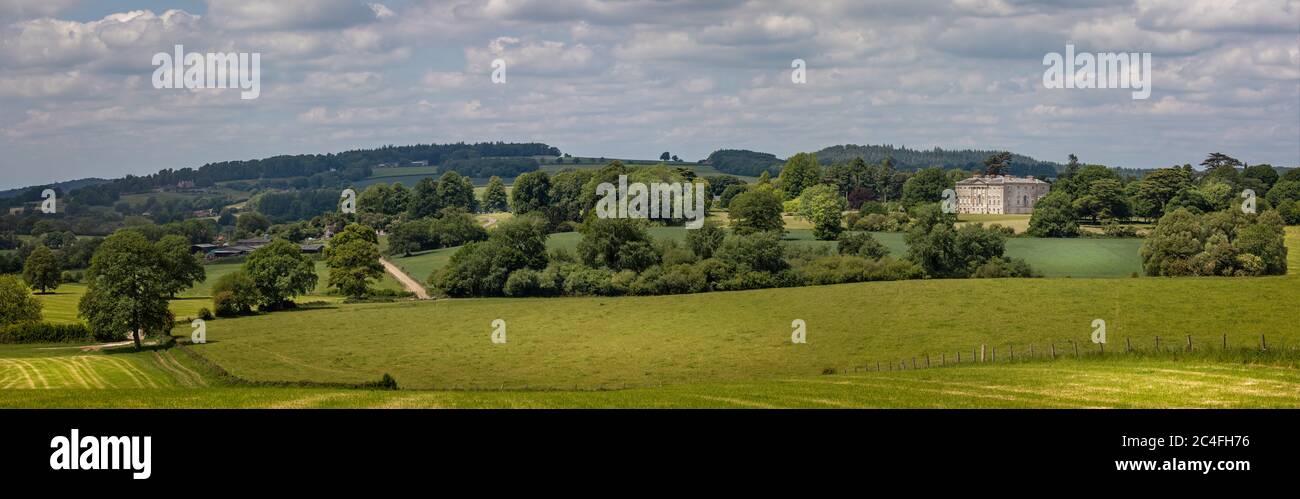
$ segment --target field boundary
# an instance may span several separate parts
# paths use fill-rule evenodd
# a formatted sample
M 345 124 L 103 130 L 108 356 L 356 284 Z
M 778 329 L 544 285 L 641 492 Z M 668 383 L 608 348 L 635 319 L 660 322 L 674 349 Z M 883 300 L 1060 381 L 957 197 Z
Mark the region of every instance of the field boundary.
M 1105 343 L 1093 343 L 1091 347 L 1072 341 L 1063 342 L 1061 350 L 1056 342 L 1049 342 L 1046 350 L 1031 343 L 1017 354 L 1016 345 L 1004 345 L 1003 355 L 999 361 L 997 345 L 982 344 L 968 350 L 944 351 L 935 356 L 929 353 L 883 361 L 869 362 L 844 368 L 824 367 L 822 374 L 829 375 L 868 372 L 899 371 L 974 365 L 1020 363 L 1066 359 L 1117 359 L 1121 358 L 1187 360 L 1193 359 L 1229 363 L 1268 365 L 1287 364 L 1292 368 L 1300 363 L 1300 346 L 1269 345 L 1266 334 L 1260 334 L 1253 346 L 1230 345 L 1228 335 L 1222 335 L 1220 344 L 1196 345 L 1190 334 L 1171 339 L 1157 335 L 1149 339 L 1151 347 L 1135 346 L 1131 337 L 1125 337 L 1121 343 L 1108 352 Z

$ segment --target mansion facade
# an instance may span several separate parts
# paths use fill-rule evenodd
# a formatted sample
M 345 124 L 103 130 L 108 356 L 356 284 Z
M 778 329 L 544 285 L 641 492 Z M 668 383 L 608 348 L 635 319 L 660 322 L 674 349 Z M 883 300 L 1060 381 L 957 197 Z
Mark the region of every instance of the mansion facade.
M 958 213 L 967 214 L 1031 214 L 1037 201 L 1048 194 L 1051 185 L 1046 182 L 1032 178 L 1008 176 L 985 176 L 981 175 L 961 180 L 956 183 L 955 191 L 957 195 Z

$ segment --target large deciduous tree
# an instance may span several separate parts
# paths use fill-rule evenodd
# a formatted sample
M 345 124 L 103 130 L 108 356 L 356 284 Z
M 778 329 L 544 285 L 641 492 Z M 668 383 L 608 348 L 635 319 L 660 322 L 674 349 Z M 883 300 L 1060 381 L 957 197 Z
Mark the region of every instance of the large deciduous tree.
M 384 269 L 381 263 L 374 230 L 367 226 L 359 224 L 351 224 L 333 238 L 326 252 L 326 263 L 330 271 L 328 281 L 328 285 L 347 297 L 360 298 L 369 293 L 369 282 L 382 276 Z
M 514 213 L 519 214 L 534 212 L 544 212 L 549 205 L 550 177 L 544 172 L 538 171 L 519 175 L 515 180 L 511 194 L 510 204 Z
M 835 240 L 842 230 L 842 214 L 846 207 L 846 202 L 844 197 L 840 195 L 834 186 L 827 184 L 819 184 L 803 191 L 800 197 L 800 216 L 814 223 L 814 234 L 817 239 L 824 240 Z
M 0 326 L 29 322 L 37 322 L 41 320 L 41 303 L 33 297 L 26 286 L 13 276 L 0 275 Z
M 796 198 L 807 188 L 817 184 L 821 181 L 821 168 L 815 153 L 798 153 L 788 159 L 781 171 L 779 178 L 780 186 L 786 200 Z
M 508 196 L 503 180 L 498 176 L 492 176 L 490 179 L 482 196 L 481 205 L 484 210 L 488 212 L 503 212 L 508 211 L 509 207 L 508 202 Z
M 902 201 L 905 206 L 912 207 L 920 204 L 937 202 L 942 199 L 943 191 L 954 187 L 954 183 L 942 168 L 924 168 L 911 177 L 904 183 L 902 191 Z
M 260 309 L 265 311 L 281 309 L 292 305 L 292 299 L 296 296 L 308 293 L 315 288 L 318 280 L 312 260 L 302 253 L 298 246 L 282 239 L 277 239 L 254 251 L 246 260 L 243 269 L 254 282 L 258 292 Z
M 141 348 L 141 334 L 169 332 L 174 319 L 167 302 L 168 277 L 159 250 L 140 233 L 133 231 L 120 231 L 105 239 L 93 256 L 86 276 L 88 287 L 79 304 L 79 312 L 95 335 L 100 338 L 118 338 L 127 333 L 131 335 L 136 348 Z
M 26 259 L 23 269 L 23 277 L 29 286 L 43 294 L 57 288 L 60 283 L 61 271 L 59 260 L 49 248 L 43 245 L 38 245 Z
M 167 280 L 166 291 L 169 297 L 173 297 L 179 292 L 192 286 L 197 282 L 201 282 L 205 279 L 206 274 L 203 264 L 197 256 L 190 252 L 190 244 L 187 238 L 177 235 L 170 235 L 162 238 L 156 243 Z
M 784 229 L 784 221 L 781 216 L 782 210 L 782 197 L 770 188 L 761 187 L 752 189 L 737 195 L 733 198 L 728 206 L 730 223 L 733 232 L 743 235 L 759 232 L 780 231 Z

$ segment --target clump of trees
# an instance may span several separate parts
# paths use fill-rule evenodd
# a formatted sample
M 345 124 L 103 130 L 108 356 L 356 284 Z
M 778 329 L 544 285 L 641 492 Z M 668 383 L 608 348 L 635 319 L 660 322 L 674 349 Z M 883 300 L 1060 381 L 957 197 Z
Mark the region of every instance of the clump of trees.
M 1285 245 L 1284 221 L 1278 212 L 1270 211 L 1255 215 L 1247 215 L 1231 210 L 1198 215 L 1188 208 L 1180 208 L 1161 218 L 1152 234 L 1144 241 L 1141 251 L 1144 273 L 1153 276 L 1252 276 L 1285 274 L 1287 269 L 1287 249 Z
M 955 229 L 956 216 L 952 214 L 943 213 L 938 206 L 930 205 L 916 209 L 916 219 L 904 237 L 909 248 L 908 259 L 916 263 L 930 276 L 955 278 L 976 277 L 1032 277 L 1036 275 L 1027 263 L 1020 259 L 1011 259 L 1003 256 L 1005 248 L 1005 232 L 992 227 L 985 227 L 981 224 L 968 224 Z
M 391 225 L 387 250 L 389 254 L 408 256 L 415 252 L 448 247 L 460 246 L 467 243 L 481 241 L 487 239 L 488 233 L 472 216 L 458 207 L 449 207 L 442 210 L 437 217 L 399 220 Z
M 1264 164 L 1248 166 L 1236 159 L 1221 153 L 1213 153 L 1200 163 L 1204 170 L 1198 171 L 1189 164 L 1147 171 L 1141 177 L 1120 174 L 1121 170 L 1097 165 L 1081 165 L 1074 155 L 1053 186 L 1051 194 L 1037 202 L 1028 233 L 1040 237 L 1074 237 L 1080 235 L 1079 222 L 1110 225 L 1133 219 L 1156 220 L 1179 209 L 1185 209 L 1194 214 L 1240 209 L 1248 190 L 1256 194 L 1256 211 L 1276 211 L 1287 224 L 1300 224 L 1300 173 L 1293 169 L 1281 177 L 1272 166 Z M 1106 234 L 1128 234 L 1132 231 L 1107 231 Z

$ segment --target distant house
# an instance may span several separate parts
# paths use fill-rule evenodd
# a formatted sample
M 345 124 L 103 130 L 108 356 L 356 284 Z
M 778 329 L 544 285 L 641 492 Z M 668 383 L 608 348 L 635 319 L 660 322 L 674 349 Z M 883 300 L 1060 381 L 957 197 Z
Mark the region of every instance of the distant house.
M 220 247 L 220 246 L 213 244 L 191 244 L 190 249 L 191 253 L 201 252 L 206 254 Z
M 986 176 L 982 175 L 960 180 L 956 185 L 956 192 L 958 200 L 958 213 L 967 214 L 1031 214 L 1037 201 L 1048 194 L 1051 185 L 1035 178 L 1008 176 Z
M 176 189 L 193 189 L 196 185 L 194 181 L 190 180 L 184 180 L 177 182 Z
M 421 160 L 419 161 L 412 161 L 410 164 L 413 166 L 428 166 L 428 161 L 426 160 Z
M 192 212 L 192 218 L 202 218 L 213 217 L 217 215 L 213 209 L 209 208 L 204 210 L 196 210 Z
M 308 253 L 313 254 L 322 252 L 325 246 L 324 244 L 301 244 L 299 246 L 302 253 Z

